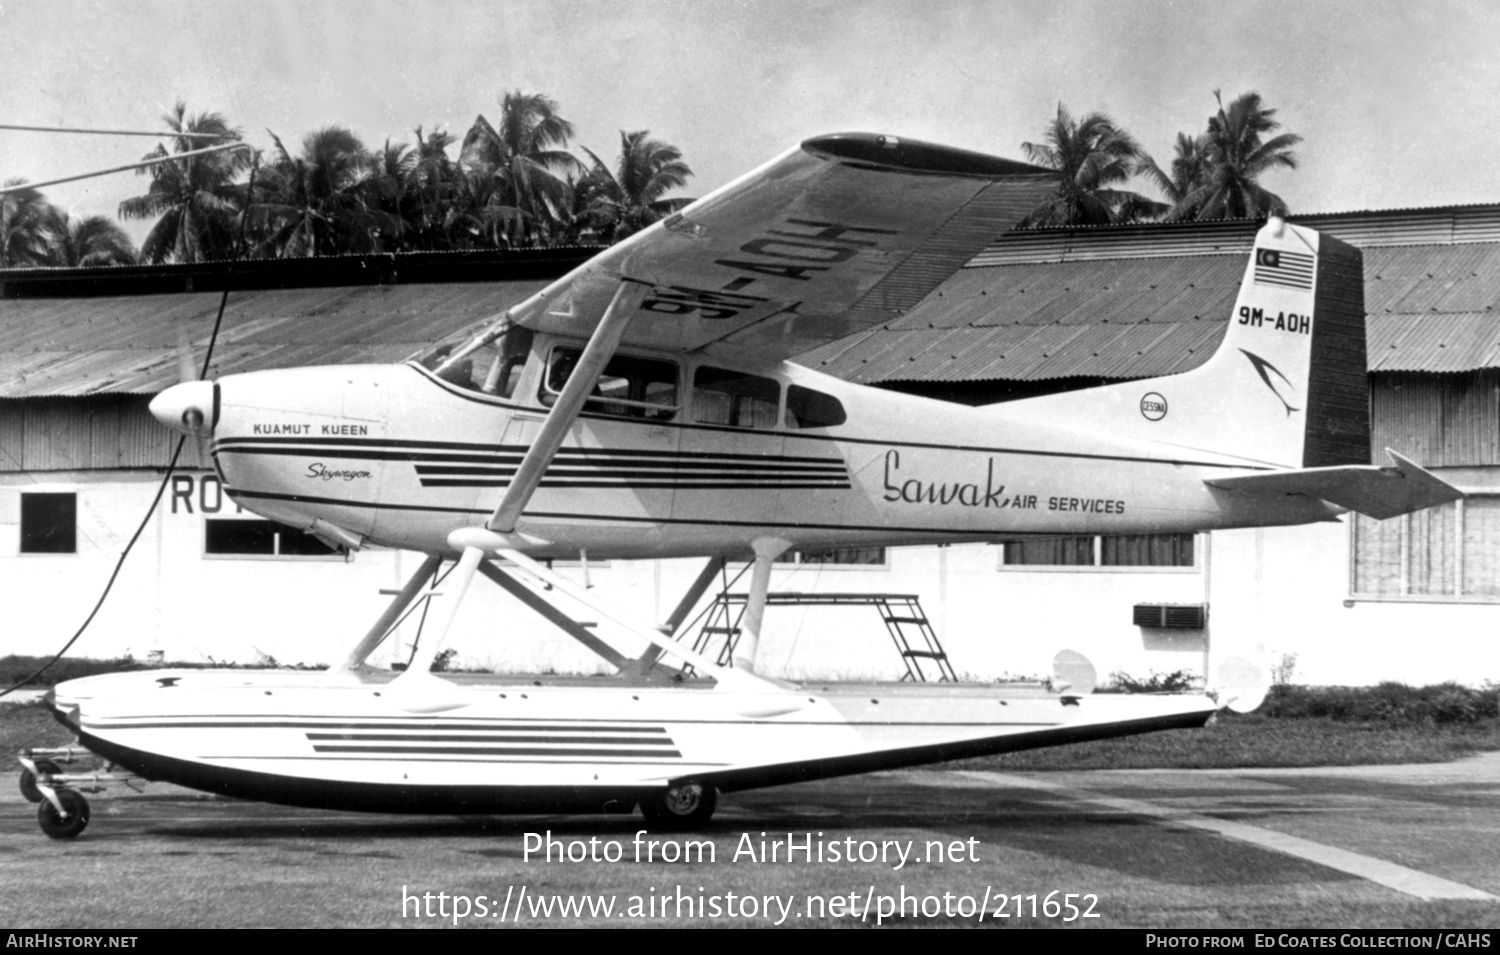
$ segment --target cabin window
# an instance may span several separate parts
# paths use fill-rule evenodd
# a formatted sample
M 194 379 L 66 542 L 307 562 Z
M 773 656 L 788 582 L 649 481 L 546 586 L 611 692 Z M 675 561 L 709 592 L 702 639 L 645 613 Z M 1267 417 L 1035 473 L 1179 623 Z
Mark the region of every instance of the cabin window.
M 450 341 L 439 345 L 421 358 L 420 363 L 442 380 L 466 389 L 502 398 L 509 398 L 514 395 L 531 350 L 534 337 L 534 332 L 505 318 L 487 328 L 480 334 L 458 343 Z
M 792 428 L 822 428 L 844 424 L 847 417 L 841 402 L 832 396 L 798 385 L 790 385 L 787 390 L 786 425 Z
M 20 552 L 46 554 L 77 553 L 77 493 L 24 493 L 20 494 Z
M 776 426 L 780 398 L 780 387 L 776 380 L 724 369 L 702 366 L 695 371 L 692 413 L 694 422 L 767 430 Z
M 330 547 L 314 536 L 288 526 L 265 520 L 239 519 L 206 519 L 205 524 L 205 554 L 215 556 L 260 557 L 342 557 L 346 551 Z
M 885 547 L 865 547 L 861 548 L 833 548 L 816 550 L 790 551 L 777 558 L 775 563 L 792 563 L 800 565 L 882 566 L 887 565 L 887 552 Z
M 1353 596 L 1382 600 L 1458 600 L 1478 602 L 1500 602 L 1500 496 L 1471 495 L 1463 500 L 1382 521 L 1356 514 L 1351 524 L 1353 559 L 1351 589 Z
M 652 420 L 672 420 L 678 409 L 678 371 L 675 363 L 663 360 L 616 354 L 607 364 L 585 405 L 585 412 Z M 554 350 L 540 397 L 543 404 L 550 406 L 554 404 L 582 354 L 581 349 L 559 348 Z
M 1107 536 L 1051 536 L 1004 543 L 1002 562 L 1004 566 L 1019 567 L 1051 566 L 1074 567 L 1167 567 L 1190 568 L 1195 566 L 1194 535 L 1190 533 L 1171 534 Z

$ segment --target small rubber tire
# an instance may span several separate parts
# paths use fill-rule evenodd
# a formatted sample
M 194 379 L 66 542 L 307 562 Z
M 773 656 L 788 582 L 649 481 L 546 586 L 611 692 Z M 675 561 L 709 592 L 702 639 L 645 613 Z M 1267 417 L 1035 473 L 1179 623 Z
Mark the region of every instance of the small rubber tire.
M 717 799 L 717 790 L 712 784 L 694 780 L 689 780 L 671 786 L 642 800 L 641 809 L 648 826 L 654 829 L 668 831 L 677 831 L 695 828 L 707 823 L 715 811 Z
M 19 787 L 21 794 L 28 802 L 37 803 L 42 801 L 43 797 L 38 787 L 37 776 L 29 769 L 23 768 L 20 773 Z M 34 762 L 41 774 L 46 775 L 59 772 L 60 768 L 54 763 L 48 760 L 38 760 Z
M 41 829 L 49 837 L 56 840 L 67 840 L 75 838 L 87 827 L 90 817 L 90 810 L 87 800 L 75 790 L 64 789 L 56 791 L 58 798 L 67 814 L 66 818 L 60 815 L 49 800 L 43 799 L 38 806 L 38 821 Z

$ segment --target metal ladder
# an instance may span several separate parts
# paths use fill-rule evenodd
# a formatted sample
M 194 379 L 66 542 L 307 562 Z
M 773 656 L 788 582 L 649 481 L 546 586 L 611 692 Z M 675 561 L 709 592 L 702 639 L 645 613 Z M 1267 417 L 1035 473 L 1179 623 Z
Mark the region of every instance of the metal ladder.
M 956 682 L 956 675 L 936 634 L 922 609 L 917 595 L 868 593 L 769 593 L 767 606 L 871 606 L 876 608 L 901 658 L 906 671 L 900 680 L 915 682 Z M 720 592 L 701 618 L 702 622 L 693 644 L 695 651 L 706 655 L 710 647 L 721 637 L 723 641 L 716 659 L 720 666 L 731 665 L 733 649 L 739 638 L 748 594 Z M 930 680 L 922 661 L 936 668 L 935 680 Z

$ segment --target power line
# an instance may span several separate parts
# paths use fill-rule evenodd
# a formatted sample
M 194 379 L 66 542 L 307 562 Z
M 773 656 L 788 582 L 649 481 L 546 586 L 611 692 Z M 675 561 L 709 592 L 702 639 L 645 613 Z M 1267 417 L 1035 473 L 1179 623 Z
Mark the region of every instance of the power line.
M 204 133 L 93 129 L 0 124 L 0 130 L 78 134 L 151 137 L 156 138 L 223 139 L 228 137 L 222 133 Z
M 244 143 L 232 143 L 223 145 L 162 156 L 123 166 L 36 183 L 28 183 L 0 188 L 0 196 L 29 189 L 33 190 L 54 185 L 126 171 L 179 160 L 235 149 L 251 149 L 251 145 Z

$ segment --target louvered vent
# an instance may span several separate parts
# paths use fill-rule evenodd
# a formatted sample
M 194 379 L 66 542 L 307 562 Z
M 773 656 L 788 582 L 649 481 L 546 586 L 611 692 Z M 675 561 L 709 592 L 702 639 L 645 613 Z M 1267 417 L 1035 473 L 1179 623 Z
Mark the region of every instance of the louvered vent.
M 1182 629 L 1201 629 L 1206 626 L 1207 606 L 1202 604 L 1136 604 L 1133 610 L 1133 625 L 1142 627 Z

